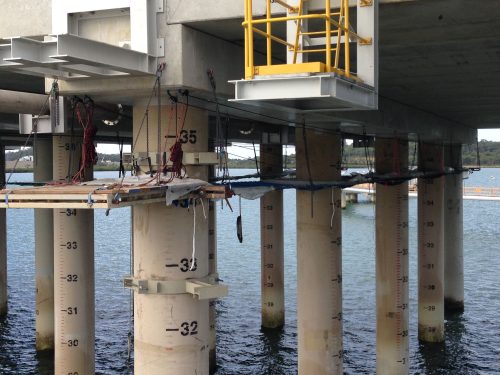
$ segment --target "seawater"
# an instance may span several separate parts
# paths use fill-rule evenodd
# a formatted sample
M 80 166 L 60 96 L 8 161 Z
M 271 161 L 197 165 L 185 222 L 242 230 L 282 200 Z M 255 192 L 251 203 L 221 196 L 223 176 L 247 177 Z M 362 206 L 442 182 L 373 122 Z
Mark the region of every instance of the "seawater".
M 282 332 L 269 333 L 260 330 L 260 246 L 259 201 L 241 201 L 244 241 L 240 244 L 236 236 L 236 218 L 240 212 L 238 198 L 230 199 L 234 212 L 218 203 L 218 254 L 220 278 L 230 286 L 230 296 L 217 302 L 218 322 L 218 375 L 248 374 L 265 375 L 295 374 L 297 370 L 295 208 L 295 191 L 287 190 L 284 194 L 286 309 L 286 325 Z M 462 315 L 446 317 L 446 341 L 445 345 L 420 345 L 417 339 L 417 280 L 416 257 L 417 242 L 416 199 L 410 199 L 410 348 L 411 374 L 465 374 L 469 375 L 500 374 L 500 202 L 464 201 L 465 302 L 467 311 Z M 133 374 L 129 359 L 128 333 L 132 330 L 130 292 L 122 287 L 123 276 L 130 274 L 130 208 L 114 209 L 107 217 L 102 209 L 95 212 L 96 329 L 96 374 Z M 345 374 L 375 374 L 375 248 L 374 205 L 362 200 L 358 204 L 350 205 L 343 212 L 343 281 Z M 53 374 L 52 358 L 36 355 L 34 340 L 35 305 L 33 209 L 8 210 L 8 260 L 9 314 L 0 323 L 0 374 Z M 483 169 L 465 181 L 466 186 L 500 186 L 500 169 Z M 28 181 L 32 179 L 32 174 L 15 174 L 11 180 Z M 114 173 L 98 172 L 95 177 L 112 177 Z M 250 171 L 232 171 L 244 174 Z

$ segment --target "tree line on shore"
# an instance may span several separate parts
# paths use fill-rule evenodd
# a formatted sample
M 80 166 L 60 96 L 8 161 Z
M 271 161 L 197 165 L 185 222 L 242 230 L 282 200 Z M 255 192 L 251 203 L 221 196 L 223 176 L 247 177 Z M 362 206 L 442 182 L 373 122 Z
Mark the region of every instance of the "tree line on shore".
M 479 164 L 484 167 L 500 167 L 500 142 L 486 141 L 482 140 L 476 145 L 465 145 L 462 152 L 463 166 L 478 166 Z M 363 148 L 355 148 L 351 145 L 345 145 L 343 149 L 342 166 L 347 167 L 366 167 L 374 164 L 374 151 L 372 147 Z M 32 149 L 28 148 L 23 150 L 15 150 L 6 152 L 7 169 L 11 168 L 18 158 L 24 162 L 18 164 L 17 171 L 30 171 L 32 168 Z M 117 170 L 120 162 L 120 156 L 117 154 L 98 154 L 98 162 L 94 170 Z M 255 158 L 241 159 L 233 158 L 228 160 L 228 168 L 235 168 L 256 169 L 259 159 L 257 156 L 257 164 Z M 418 151 L 414 142 L 410 142 L 409 149 L 409 165 L 414 167 L 417 163 L 417 155 Z M 293 169 L 296 165 L 296 159 L 295 154 L 283 156 L 284 169 Z M 478 148 L 479 150 L 479 160 L 478 157 Z

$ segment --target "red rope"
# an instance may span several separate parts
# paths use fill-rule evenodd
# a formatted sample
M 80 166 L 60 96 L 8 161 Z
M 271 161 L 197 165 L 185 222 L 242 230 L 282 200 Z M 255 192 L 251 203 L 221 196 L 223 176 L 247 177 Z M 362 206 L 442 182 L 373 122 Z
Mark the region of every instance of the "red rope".
M 170 149 L 170 156 L 169 160 L 172 162 L 172 166 L 169 170 L 172 174 L 173 177 L 180 178 L 182 175 L 182 162 L 183 156 L 182 143 L 178 140 L 176 140 L 176 141 L 172 146 Z
M 90 101 L 86 103 L 78 102 L 76 105 L 76 113 L 78 121 L 84 130 L 83 137 L 81 158 L 80 163 L 80 167 L 77 173 L 72 178 L 73 183 L 78 183 L 84 180 L 85 176 L 85 169 L 89 168 L 97 163 L 97 154 L 94 143 L 94 139 L 97 132 L 97 126 L 96 128 L 92 121 L 93 115 L 93 103 Z

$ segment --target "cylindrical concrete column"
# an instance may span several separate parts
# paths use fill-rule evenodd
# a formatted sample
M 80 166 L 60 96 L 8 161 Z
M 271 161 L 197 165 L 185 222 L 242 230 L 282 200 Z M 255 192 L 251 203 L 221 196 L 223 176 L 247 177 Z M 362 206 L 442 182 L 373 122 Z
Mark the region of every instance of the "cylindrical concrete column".
M 409 325 L 409 299 L 408 212 L 408 182 L 393 186 L 381 184 L 376 184 L 376 294 L 377 316 L 377 375 L 403 375 L 409 373 L 409 339 L 408 335 Z M 408 169 L 408 144 L 406 140 L 377 138 L 375 144 L 376 174 L 395 174 L 404 175 Z
M 347 193 L 344 191 L 342 191 L 341 194 L 341 207 L 342 209 L 346 209 L 347 207 Z
M 444 342 L 444 219 L 443 210 L 444 188 L 444 177 L 430 177 L 418 178 L 418 334 L 419 340 L 427 342 Z M 444 168 L 443 149 L 442 144 L 419 143 L 419 169 L 427 173 L 442 173 Z
M 54 304 L 55 326 L 55 375 L 77 374 L 82 375 L 94 374 L 95 370 L 94 357 L 95 327 L 94 294 L 94 215 L 92 209 L 54 209 Z M 73 142 L 69 136 L 54 136 L 53 141 L 53 176 L 55 181 L 65 181 L 69 173 L 70 177 L 77 171 L 80 157 L 80 145 Z M 87 172 L 87 178 L 91 177 Z
M 262 327 L 271 329 L 280 328 L 284 325 L 285 314 L 284 301 L 284 256 L 283 233 L 283 192 L 280 190 L 267 193 L 260 200 L 261 236 L 261 301 Z M 282 171 L 282 144 L 261 144 L 260 149 L 260 161 L 261 179 L 278 178 Z
M 173 295 L 135 292 L 134 297 L 134 348 L 135 356 L 134 373 L 139 374 L 205 375 L 209 373 L 209 349 L 210 345 L 209 304 L 205 299 L 201 301 L 188 294 L 179 294 Z M 209 256 L 208 252 L 209 236 L 208 206 L 208 202 L 199 200 L 188 207 L 175 207 L 162 204 L 152 204 L 136 206 L 133 210 L 134 234 L 134 263 L 135 277 L 144 280 L 157 281 L 184 280 L 190 278 L 203 278 L 209 274 Z M 208 117 L 205 111 L 189 108 L 181 136 L 184 152 L 197 151 L 208 151 Z M 137 104 L 134 108 L 134 138 L 138 140 L 135 152 L 147 152 L 146 132 L 138 134 L 141 121 L 146 107 Z M 165 123 L 175 109 L 169 106 L 161 107 L 163 121 L 160 138 L 169 140 L 168 150 L 174 138 L 164 137 L 175 135 L 176 125 Z M 190 177 L 207 179 L 208 167 L 187 167 L 187 172 Z M 157 106 L 149 111 L 149 133 L 157 136 Z M 157 145 L 153 142 L 150 152 L 157 152 Z M 193 257 L 193 246 L 196 253 Z M 171 133 L 167 135 L 167 127 Z
M 35 298 L 36 308 L 35 324 L 36 332 L 36 348 L 38 351 L 54 349 L 54 242 L 53 209 L 34 209 L 35 249 L 35 270 L 36 294 Z M 34 182 L 45 182 L 52 181 L 53 169 L 53 147 L 51 138 L 38 138 L 34 148 Z
M 317 191 L 297 191 L 297 274 L 298 312 L 297 316 L 298 334 L 298 375 L 337 375 L 343 373 L 342 314 L 342 282 L 341 249 L 342 239 L 340 189 L 324 189 Z M 340 180 L 341 170 L 341 136 L 326 132 L 297 128 L 296 133 L 297 179 L 307 181 L 325 181 Z
M 6 209 L 0 209 L 0 317 L 5 316 L 7 313 L 8 304 L 7 287 L 7 246 Z M 6 182 L 5 173 L 5 146 L 0 143 L 0 184 L 3 188 Z
M 445 176 L 444 221 L 445 225 L 444 229 L 445 261 L 444 268 L 445 280 L 444 287 L 445 309 L 448 312 L 464 312 L 464 286 L 463 241 L 463 184 L 462 173 L 458 173 Z M 462 145 L 449 145 L 445 147 L 445 162 L 447 167 L 451 167 L 459 171 L 462 167 Z

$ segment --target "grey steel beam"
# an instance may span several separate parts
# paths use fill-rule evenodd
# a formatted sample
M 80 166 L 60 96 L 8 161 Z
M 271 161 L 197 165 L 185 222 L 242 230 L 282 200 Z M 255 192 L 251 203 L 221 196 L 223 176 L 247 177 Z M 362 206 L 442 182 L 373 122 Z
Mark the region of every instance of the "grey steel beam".
M 106 77 L 155 75 L 157 57 L 140 52 L 123 48 L 100 42 L 66 34 L 53 36 L 51 40 L 45 41 L 21 37 L 11 38 L 9 44 L 0 45 L 0 69 L 25 74 L 43 76 L 58 77 L 66 80 L 70 79 L 95 77 L 100 78 Z
M 235 85 L 235 102 L 246 102 L 255 101 L 274 103 L 282 106 L 286 109 L 305 110 L 331 110 L 376 109 L 377 100 L 375 91 L 371 87 L 340 77 L 335 74 L 324 74 L 320 75 L 262 78 L 257 79 L 232 81 Z

